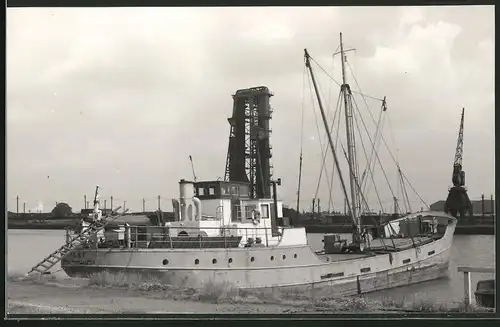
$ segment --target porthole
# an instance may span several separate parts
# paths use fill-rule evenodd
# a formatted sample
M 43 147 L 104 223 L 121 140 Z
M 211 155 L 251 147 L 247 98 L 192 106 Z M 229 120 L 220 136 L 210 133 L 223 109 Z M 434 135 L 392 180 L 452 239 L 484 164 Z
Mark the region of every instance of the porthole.
M 294 254 L 294 258 L 297 258 L 297 254 Z
M 274 256 L 271 256 L 270 259 L 272 262 L 274 260 Z
M 216 258 L 215 260 L 214 258 L 212 261 L 213 264 L 216 264 L 217 262 Z
M 286 255 L 283 255 L 282 258 L 284 261 L 286 259 Z
M 163 265 L 166 265 L 170 262 L 166 259 L 163 260 Z
M 199 264 L 199 260 L 197 259 L 195 259 L 195 263 L 196 265 Z
M 253 262 L 255 261 L 255 258 L 253 257 L 251 257 L 250 261 Z
M 233 261 L 232 257 L 231 259 L 230 257 L 228 260 L 229 263 L 232 263 Z

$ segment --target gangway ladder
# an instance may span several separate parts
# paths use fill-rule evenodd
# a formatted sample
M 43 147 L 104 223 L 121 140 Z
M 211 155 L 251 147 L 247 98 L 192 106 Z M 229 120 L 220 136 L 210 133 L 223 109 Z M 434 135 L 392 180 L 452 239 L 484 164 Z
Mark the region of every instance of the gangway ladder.
M 48 271 L 60 261 L 77 246 L 82 244 L 89 239 L 94 235 L 106 227 L 108 221 L 94 221 L 88 226 L 79 234 L 71 239 L 65 244 L 58 249 L 53 252 L 32 268 L 28 273 L 28 275 L 35 272 L 39 273 L 42 275 Z
M 88 226 L 84 227 L 80 233 L 66 242 L 63 246 L 53 252 L 32 268 L 28 273 L 28 275 L 34 272 L 39 272 L 42 276 L 60 261 L 77 246 L 82 244 L 100 231 L 104 229 L 109 222 L 106 218 L 109 216 L 102 218 L 102 213 L 99 209 L 99 186 L 96 186 L 94 202 L 94 220 Z M 116 214 L 116 211 L 121 207 L 117 207 L 110 215 Z

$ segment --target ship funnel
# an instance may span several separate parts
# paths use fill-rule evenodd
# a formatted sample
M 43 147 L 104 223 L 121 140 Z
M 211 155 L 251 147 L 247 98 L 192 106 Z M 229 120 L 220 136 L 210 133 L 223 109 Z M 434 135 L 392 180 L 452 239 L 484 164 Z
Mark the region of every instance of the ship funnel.
M 195 220 L 200 221 L 202 217 L 202 205 L 200 199 L 196 198 L 198 197 L 193 197 L 193 200 L 196 211 L 195 212 Z
M 172 204 L 174 212 L 175 220 L 175 221 L 179 221 L 180 219 L 180 204 L 179 200 L 175 199 L 172 199 Z
M 194 201 L 193 202 L 194 194 L 194 183 L 183 179 L 179 181 L 180 199 L 180 220 L 187 221 L 194 221 L 193 213 Z

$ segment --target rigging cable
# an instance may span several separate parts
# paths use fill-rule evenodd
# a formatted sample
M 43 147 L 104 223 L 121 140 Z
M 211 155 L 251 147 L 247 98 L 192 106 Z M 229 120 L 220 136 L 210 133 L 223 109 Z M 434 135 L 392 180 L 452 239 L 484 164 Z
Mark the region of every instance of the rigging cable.
M 410 207 L 406 192 L 405 193 L 404 181 L 402 177 L 400 172 L 401 172 L 399 159 L 398 154 L 398 150 L 395 144 L 395 140 L 391 122 L 389 116 L 388 119 L 390 135 L 392 140 L 393 147 L 395 150 L 395 156 L 397 168 L 397 175 L 396 179 L 398 180 L 400 186 L 401 194 L 403 198 L 403 205 L 407 213 Z M 398 197 L 399 195 L 399 186 L 398 188 Z M 411 208 L 409 211 L 411 212 Z
M 311 57 L 310 59 L 329 77 L 332 80 L 340 87 L 341 87 L 341 84 L 334 79 L 322 66 Z M 354 93 L 371 99 L 381 101 L 381 102 L 384 101 L 383 99 L 372 96 L 367 95 L 360 92 L 355 91 L 351 91 L 351 93 Z
M 364 154 L 366 159 L 368 160 L 368 156 L 367 155 L 362 137 L 361 129 L 359 125 L 358 121 L 356 118 L 355 112 L 353 112 L 353 116 L 355 124 L 356 129 L 360 138 L 363 151 Z M 383 212 L 383 208 L 380 197 L 377 190 L 373 175 L 373 173 L 371 170 L 369 171 L 374 187 L 375 187 L 377 199 L 379 203 L 381 209 Z M 367 197 L 367 194 L 363 192 L 360 184 L 358 183 L 359 192 L 363 198 Z M 365 204 L 367 208 L 367 211 L 371 211 L 368 205 L 365 198 Z M 359 111 L 358 110 L 358 115 L 360 115 Z
M 331 196 L 332 191 L 333 179 L 335 171 L 334 167 L 332 167 L 332 172 L 330 180 L 330 182 L 327 181 L 327 185 L 329 189 L 330 193 L 329 192 L 328 210 L 329 214 L 331 211 L 331 206 L 333 205 L 332 200 L 332 194 Z M 333 82 L 331 79 L 330 81 L 328 93 L 327 114 L 327 121 L 329 116 L 331 103 L 332 86 Z M 331 68 L 332 74 L 333 76 L 334 66 L 334 59 L 332 55 Z M 335 113 L 332 122 L 332 126 L 331 130 L 333 129 L 333 125 L 335 120 Z M 325 143 L 329 141 L 327 139 L 327 135 L 325 135 Z M 336 53 L 340 45 L 338 45 L 336 50 L 335 51 Z M 338 101 L 336 107 L 335 111 L 338 107 Z M 328 152 L 328 146 L 326 150 L 325 152 Z M 325 153 L 325 157 L 326 159 L 326 155 Z M 323 164 L 324 166 L 324 162 L 323 160 Z
M 339 86 L 341 85 L 322 68 L 313 58 L 310 58 L 319 68 Z M 360 194 L 362 199 L 361 199 L 368 208 L 368 206 L 366 200 L 364 196 L 360 191 L 360 187 L 359 183 L 355 177 L 356 182 L 355 186 Z M 345 156 L 348 161 L 348 157 L 344 147 L 341 141 L 340 142 L 340 143 Z M 327 174 L 327 178 L 328 178 L 328 174 L 325 166 L 325 173 Z M 380 99 L 376 99 L 378 98 L 371 97 L 378 100 L 383 101 Z M 324 148 L 321 144 L 321 139 L 320 142 L 321 148 Z M 340 98 L 340 93 L 339 95 L 339 100 Z M 352 95 L 351 93 L 351 97 L 352 99 Z M 370 96 L 368 96 L 366 97 L 370 97 Z M 330 184 L 329 187 L 331 187 Z M 321 179 L 321 174 L 320 177 Z M 330 191 L 331 193 L 331 188 Z
M 402 175 L 401 176 L 402 171 L 401 171 L 397 148 L 395 144 L 395 140 L 392 126 L 390 118 L 390 116 L 388 116 L 388 120 L 390 133 L 391 136 L 394 149 L 396 149 L 396 154 L 395 156 L 397 161 L 398 175 L 398 179 L 400 180 L 401 184 L 401 191 L 403 198 L 403 203 L 408 212 L 412 212 L 410 201 L 408 195 Z
M 397 161 L 394 157 L 388 146 L 386 141 L 382 133 L 380 135 L 383 142 L 389 154 L 396 165 L 398 165 Z M 412 189 L 420 200 L 422 201 L 422 203 L 428 207 L 427 203 L 423 200 L 419 194 L 413 187 L 409 181 L 403 173 L 403 176 L 405 179 L 410 185 Z M 359 89 L 360 89 L 359 84 L 351 69 L 351 71 L 352 75 L 355 82 Z M 375 120 L 371 112 L 372 111 L 367 110 L 373 122 L 375 124 Z M 385 99 L 380 100 L 384 103 L 385 103 Z M 366 97 L 371 97 L 369 96 L 363 95 Z M 366 105 L 367 105 L 366 101 L 364 98 Z M 399 168 L 401 170 L 401 174 L 402 172 L 401 168 Z M 348 62 L 348 66 L 350 67 L 349 64 Z
M 300 204 L 300 197 L 301 179 L 302 171 L 303 149 L 303 143 L 304 117 L 305 95 L 305 81 L 306 69 L 305 65 L 303 71 L 303 75 L 302 82 L 303 80 L 302 95 L 302 99 L 301 118 L 301 122 L 300 143 L 300 149 L 299 170 L 298 182 L 297 195 L 297 200 L 296 207 L 297 215 L 299 214 Z
M 401 170 L 401 173 L 404 178 L 415 193 L 420 200 L 425 206 L 429 208 L 429 207 L 412 185 L 411 183 L 403 172 Z M 322 66 L 311 57 L 310 56 L 310 60 L 316 64 L 323 72 L 339 86 L 341 86 L 342 85 L 338 82 L 329 74 L 325 70 Z M 355 93 L 364 97 L 384 102 L 384 99 L 382 99 L 364 94 L 360 92 L 352 91 L 351 92 L 351 93 Z M 394 162 L 396 163 L 396 161 L 389 148 L 385 139 L 381 133 L 380 135 L 382 140 L 389 153 L 389 154 Z M 372 113 L 368 110 L 368 111 L 373 122 L 375 123 L 375 120 Z M 359 85 L 357 82 L 356 78 L 353 74 L 354 81 Z M 377 154 L 376 158 L 377 157 L 380 165 L 380 161 Z M 384 174 L 387 181 L 387 177 L 386 175 L 384 171 Z
M 359 127 L 358 120 L 357 122 L 356 116 L 354 111 L 352 115 L 353 118 L 355 130 L 357 130 L 358 134 L 360 138 L 361 147 L 365 156 L 365 159 L 368 159 L 362 136 L 361 130 Z M 356 175 L 355 177 L 357 185 L 358 191 L 362 196 L 364 196 L 362 192 L 359 184 L 357 180 Z M 366 204 L 368 212 L 369 210 L 369 206 Z M 351 106 L 352 108 L 352 104 L 351 102 Z
M 373 153 L 371 154 L 375 154 L 378 153 L 380 142 L 380 137 L 379 137 L 381 133 L 379 133 L 375 135 L 374 139 L 374 143 L 372 149 L 373 149 Z M 371 172 L 372 176 L 374 175 L 376 163 L 375 157 L 371 157 L 369 163 L 366 168 L 367 169 Z M 381 125 L 379 131 L 383 128 L 385 121 L 385 116 L 386 118 L 385 114 L 379 121 L 380 125 Z M 369 186 L 371 185 L 367 183 L 364 186 L 363 191 L 368 193 L 370 190 Z M 374 181 L 371 182 L 375 183 Z
M 308 78 L 310 93 L 311 97 L 311 101 L 313 105 L 313 111 L 315 119 L 316 126 L 318 134 L 318 139 L 320 146 L 321 155 L 323 155 L 324 151 L 323 143 L 321 141 L 321 134 L 318 122 L 318 120 L 314 103 L 313 94 L 312 89 L 311 80 L 312 79 Z M 325 175 L 326 173 L 327 178 L 329 178 L 327 167 L 324 167 Z
M 375 152 L 375 155 L 378 163 L 383 173 L 387 183 L 390 191 L 393 197 L 394 197 L 394 193 L 386 173 L 380 160 L 379 156 L 377 152 Z M 353 97 L 353 101 L 355 105 L 356 109 L 358 113 L 361 117 L 361 121 L 368 135 L 368 139 L 369 139 L 372 146 L 374 146 L 374 145 L 368 132 L 368 130 L 364 121 L 359 111 L 359 110 L 358 106 L 356 102 Z
M 325 74 L 339 86 L 342 86 L 329 74 L 328 74 L 322 66 L 312 58 L 311 59 Z M 385 101 L 386 100 L 366 95 L 360 92 L 354 92 L 351 90 L 349 90 L 351 94 L 350 93 L 351 97 L 349 98 L 353 98 L 351 93 L 356 93 L 364 97 L 366 97 L 381 101 L 384 103 Z M 361 191 L 361 188 L 359 187 L 359 183 L 356 181 L 356 185 L 355 185 L 358 189 L 358 191 L 365 201 L 364 196 Z M 365 130 L 366 130 L 366 126 L 363 120 L 363 125 L 365 126 Z M 371 142 L 371 138 L 369 137 L 370 141 L 373 147 L 373 142 Z M 345 156 L 347 157 L 346 152 L 345 154 L 345 149 L 343 149 L 344 151 Z M 390 188 L 392 193 L 392 188 Z M 386 179 L 388 180 L 387 177 L 386 175 Z M 359 113 L 359 109 L 358 107 L 358 111 Z M 369 135 L 368 131 L 367 134 Z M 352 68 L 351 71 L 352 73 Z M 358 86 L 359 88 L 359 83 Z M 366 99 L 365 102 L 366 104 Z M 385 171 L 384 174 L 385 176 Z M 390 187 L 390 183 L 389 186 Z
M 378 138 L 380 131 L 383 127 L 385 118 L 385 114 L 383 118 L 382 116 L 383 110 L 380 110 L 377 126 L 374 137 L 374 145 L 371 149 L 370 157 L 365 168 L 363 175 L 365 175 L 367 171 L 372 169 L 372 162 L 375 163 L 374 156 L 374 152 L 378 151 L 378 145 L 381 143 L 377 141 L 380 139 Z M 362 190 L 366 190 L 367 183 L 366 182 Z M 364 184 L 364 181 L 361 183 Z
M 326 157 L 328 153 L 328 148 L 326 145 L 326 149 L 322 152 L 322 163 L 315 193 L 315 198 L 316 198 L 318 194 L 323 171 L 325 168 Z M 336 108 L 332 122 L 332 123 L 328 132 L 331 134 L 333 131 L 333 129 L 337 115 L 338 112 L 340 112 L 339 108 L 340 98 L 340 93 L 337 101 Z M 333 202 L 331 198 L 332 184 L 331 182 L 328 186 L 330 193 L 330 198 L 329 205 Z M 337 147 L 338 133 L 338 129 L 337 132 L 337 137 L 335 146 L 335 150 Z M 334 175 L 334 171 L 333 170 L 331 177 L 332 180 Z M 325 138 L 329 137 L 325 134 Z M 339 121 L 340 119 L 340 114 L 339 116 Z
M 373 153 L 377 151 L 378 151 L 377 137 L 380 132 L 381 128 L 381 124 L 383 127 L 382 114 L 382 113 L 386 111 L 386 104 L 385 99 L 386 98 L 382 99 L 382 109 L 379 114 L 379 117 L 375 134 L 373 143 L 374 143 L 368 164 L 363 173 L 364 176 L 365 174 L 367 169 L 373 169 L 371 168 L 371 164 L 373 157 Z M 346 62 L 349 69 L 358 89 L 361 91 L 361 88 L 357 80 L 353 70 L 349 62 L 346 57 L 345 63 Z M 369 106 L 364 95 L 360 93 L 367 109 L 369 112 Z M 363 192 L 366 191 L 366 183 L 363 188 Z M 374 165 L 375 167 L 375 162 L 373 159 Z M 385 115 L 384 118 L 385 120 Z
M 337 120 L 337 130 L 335 144 L 334 148 L 337 150 L 338 146 L 339 139 L 340 125 L 342 111 L 340 109 L 339 114 L 339 116 Z M 330 191 L 330 198 L 332 197 L 331 192 L 333 188 L 333 181 L 334 173 L 332 173 L 332 174 L 329 185 Z M 333 167 L 332 167 L 334 171 L 332 172 L 335 172 L 335 162 L 333 162 Z M 338 102 L 340 102 L 341 94 L 339 91 L 339 95 Z M 331 204 L 333 206 L 333 202 L 331 203 L 329 201 L 329 209 Z M 338 106 L 340 105 L 339 103 Z M 333 129 L 333 124 L 332 127 Z

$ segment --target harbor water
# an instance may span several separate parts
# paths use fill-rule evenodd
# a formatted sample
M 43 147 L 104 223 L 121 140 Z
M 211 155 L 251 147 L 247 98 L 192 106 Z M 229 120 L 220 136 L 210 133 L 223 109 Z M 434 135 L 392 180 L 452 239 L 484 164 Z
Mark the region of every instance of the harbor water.
M 457 272 L 457 266 L 464 266 L 493 267 L 495 260 L 495 235 L 455 235 L 451 251 L 451 256 L 448 277 L 433 281 L 367 294 L 367 297 L 375 299 L 383 297 L 401 301 L 415 302 L 420 301 L 439 303 L 461 302 L 463 297 L 463 274 Z M 8 275 L 15 275 L 25 273 L 34 265 L 63 244 L 65 237 L 64 231 L 60 230 L 8 230 L 7 238 L 8 246 L 7 261 Z M 323 234 L 308 234 L 308 241 L 314 251 L 322 249 Z M 478 280 L 483 279 L 493 278 L 493 274 L 473 274 L 471 280 L 474 289 Z M 66 276 L 58 264 L 53 269 L 56 273 L 56 277 L 64 278 Z

